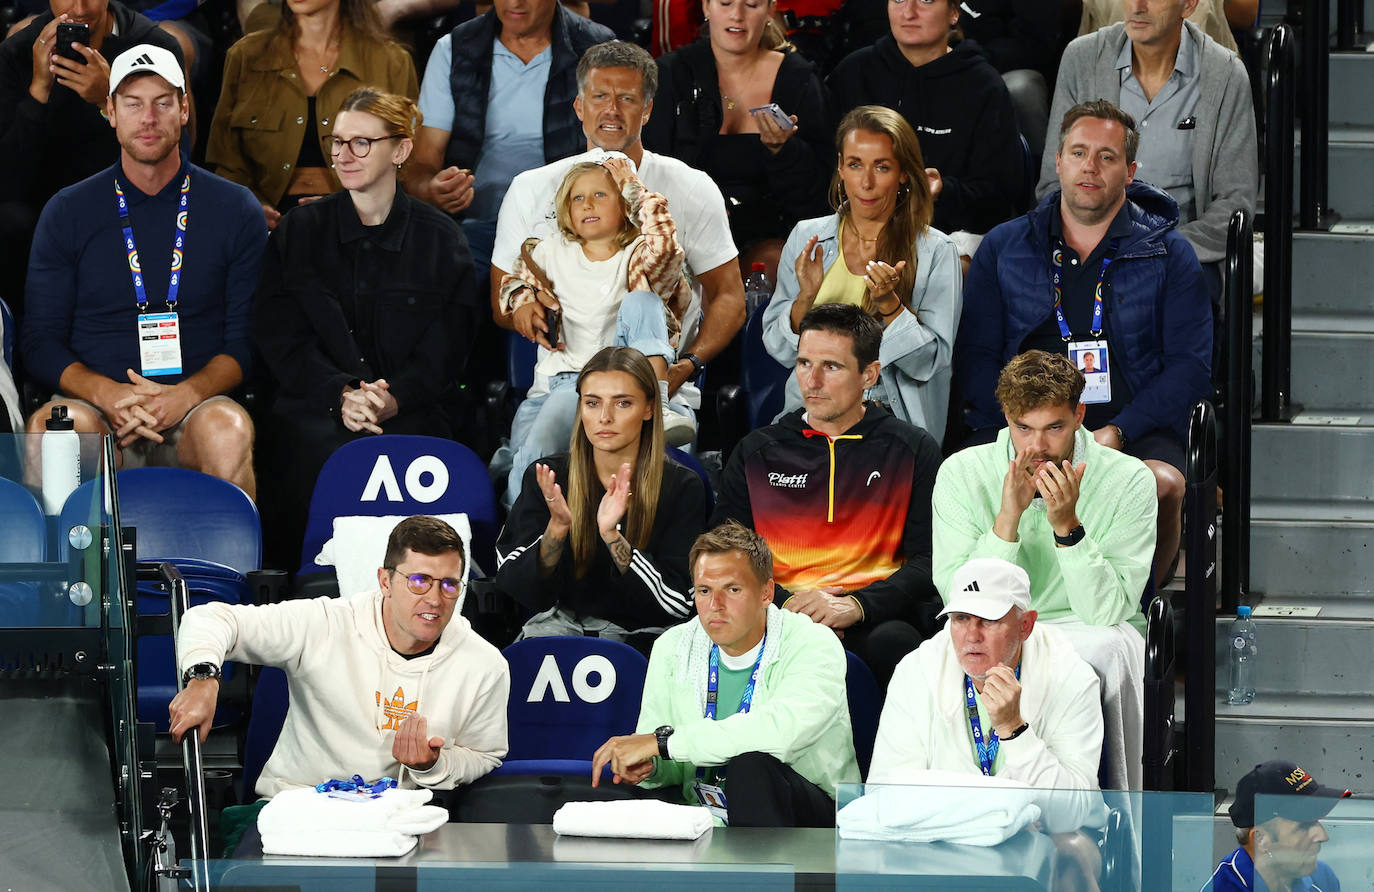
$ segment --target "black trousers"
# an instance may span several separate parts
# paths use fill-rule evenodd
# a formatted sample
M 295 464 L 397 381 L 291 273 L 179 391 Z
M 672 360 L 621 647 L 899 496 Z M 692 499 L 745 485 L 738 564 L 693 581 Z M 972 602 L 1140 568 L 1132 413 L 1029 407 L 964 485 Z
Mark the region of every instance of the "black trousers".
M 881 691 L 885 693 L 897 665 L 904 657 L 916 649 L 925 638 L 914 625 L 901 620 L 889 620 L 873 625 L 862 623 L 846 629 L 842 642 L 845 648 L 860 657 L 874 673 Z
M 733 827 L 833 827 L 835 823 L 835 804 L 832 798 L 793 769 L 773 756 L 749 751 L 728 761 L 725 786 L 728 805 L 729 824 Z

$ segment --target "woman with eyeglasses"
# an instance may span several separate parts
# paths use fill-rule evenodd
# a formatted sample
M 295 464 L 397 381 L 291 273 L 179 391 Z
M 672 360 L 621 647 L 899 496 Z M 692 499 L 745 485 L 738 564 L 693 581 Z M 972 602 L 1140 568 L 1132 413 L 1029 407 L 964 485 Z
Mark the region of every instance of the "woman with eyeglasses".
M 521 637 L 592 634 L 625 641 L 647 654 L 658 633 L 690 617 L 694 605 L 686 558 L 694 539 L 705 529 L 705 489 L 698 475 L 665 456 L 660 389 L 651 363 L 640 351 L 629 347 L 606 347 L 592 356 L 576 380 L 579 408 L 568 453 L 552 455 L 529 466 L 520 492 L 497 542 L 497 588 L 537 614 L 524 625 Z
M 250 188 L 262 203 L 268 228 L 275 228 L 281 215 L 303 201 L 340 190 L 341 185 L 330 169 L 330 158 L 321 151 L 321 137 L 330 134 L 343 98 L 366 84 L 415 99 L 418 95 L 418 81 L 412 57 L 404 47 L 389 38 L 379 22 L 372 0 L 283 0 L 277 26 L 247 34 L 227 51 L 222 89 L 211 126 L 206 153 L 208 163 L 221 176 Z
M 322 148 L 345 191 L 302 206 L 284 218 L 268 242 L 255 307 L 255 338 L 275 385 L 272 423 L 260 426 L 265 445 L 263 463 L 274 463 L 303 517 L 319 467 L 337 447 L 357 437 L 383 433 L 405 433 L 449 437 L 456 380 L 468 354 L 480 310 L 467 243 L 458 225 L 443 213 L 398 188 L 399 171 L 411 153 L 421 115 L 412 99 L 364 87 L 345 98 Z

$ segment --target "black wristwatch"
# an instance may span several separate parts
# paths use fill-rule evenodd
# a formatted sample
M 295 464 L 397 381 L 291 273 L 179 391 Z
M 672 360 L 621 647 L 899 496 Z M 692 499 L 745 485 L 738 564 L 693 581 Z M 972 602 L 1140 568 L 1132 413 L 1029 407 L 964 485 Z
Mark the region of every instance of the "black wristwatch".
M 1064 536 L 1054 534 L 1055 541 L 1058 546 L 1071 547 L 1082 541 L 1086 534 L 1083 526 L 1080 522 Z
M 674 732 L 674 728 L 670 725 L 662 725 L 656 729 L 654 733 L 657 741 L 658 750 L 660 758 L 664 760 L 670 760 L 668 745 L 668 739 Z
M 706 366 L 705 362 L 693 353 L 689 352 L 682 354 L 678 357 L 679 361 L 685 360 L 690 362 L 694 368 L 694 373 L 689 377 L 695 378 L 701 375 Z
M 1025 733 L 1029 728 L 1029 723 L 1024 722 L 1008 736 L 999 738 L 1004 742 L 1013 740 Z
M 222 674 L 220 666 L 207 662 L 191 665 L 183 674 L 182 680 L 183 686 L 187 684 L 192 680 L 207 680 L 212 679 L 219 680 Z

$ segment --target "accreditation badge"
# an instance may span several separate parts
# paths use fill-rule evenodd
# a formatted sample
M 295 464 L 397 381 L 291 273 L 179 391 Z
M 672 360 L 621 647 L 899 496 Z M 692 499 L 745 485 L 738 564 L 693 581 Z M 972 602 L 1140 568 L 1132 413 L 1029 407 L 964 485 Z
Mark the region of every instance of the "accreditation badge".
M 1107 403 L 1111 401 L 1111 391 L 1108 344 L 1106 340 L 1093 340 L 1089 341 L 1070 341 L 1067 345 L 1069 358 L 1085 377 L 1085 386 L 1080 402 L 1087 404 Z
M 700 804 L 708 809 L 713 816 L 722 820 L 728 825 L 728 806 L 724 790 L 719 786 L 707 784 L 702 781 L 696 781 L 693 786 L 695 794 Z
M 145 377 L 177 375 L 182 374 L 182 358 L 179 328 L 179 317 L 175 311 L 151 314 L 139 314 L 137 320 L 141 373 Z

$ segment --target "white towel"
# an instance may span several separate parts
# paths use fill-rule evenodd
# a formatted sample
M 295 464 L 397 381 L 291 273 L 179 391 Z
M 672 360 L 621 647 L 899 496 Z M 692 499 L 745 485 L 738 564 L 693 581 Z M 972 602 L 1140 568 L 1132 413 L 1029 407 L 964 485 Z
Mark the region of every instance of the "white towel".
M 1014 781 L 940 771 L 918 772 L 925 776 L 918 786 L 869 786 L 863 796 L 842 808 L 836 817 L 840 838 L 921 842 L 943 842 L 985 846 L 998 845 L 1040 818 L 1041 810 L 1035 802 L 1036 791 Z M 990 787 L 988 794 L 976 795 L 968 788 L 975 785 Z
M 560 807 L 553 817 L 553 828 L 556 833 L 562 835 L 650 839 L 670 839 L 695 840 L 712 827 L 711 814 L 706 808 L 672 804 L 654 800 L 620 800 L 597 802 L 571 802 Z
M 388 789 L 375 799 L 356 801 L 333 798 L 309 787 L 282 791 L 272 798 L 258 815 L 258 829 L 265 839 L 269 834 L 325 831 L 396 832 L 413 835 L 427 833 L 448 822 L 447 809 L 425 804 L 433 797 L 429 789 Z
M 399 832 L 330 830 L 326 831 L 305 831 L 262 833 L 263 854 L 319 857 L 368 858 L 391 857 L 404 855 L 416 846 L 419 837 Z

